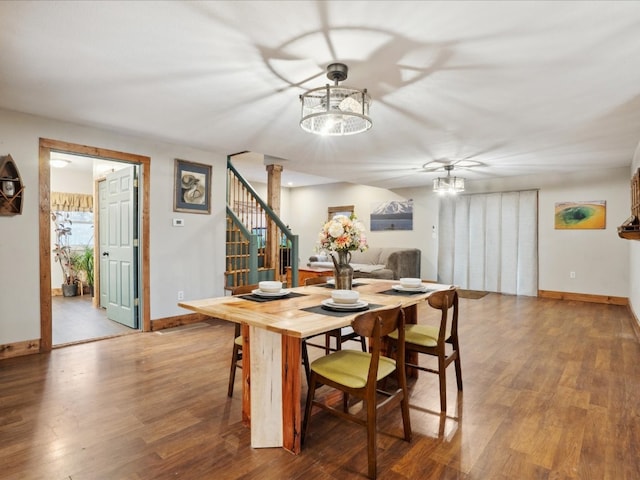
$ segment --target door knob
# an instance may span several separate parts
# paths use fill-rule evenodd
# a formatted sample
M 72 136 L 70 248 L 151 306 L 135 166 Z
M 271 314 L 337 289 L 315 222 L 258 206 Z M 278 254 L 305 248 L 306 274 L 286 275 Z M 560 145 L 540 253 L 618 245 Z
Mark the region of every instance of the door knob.
M 104 252 L 103 251 L 102 256 L 109 256 L 109 252 Z

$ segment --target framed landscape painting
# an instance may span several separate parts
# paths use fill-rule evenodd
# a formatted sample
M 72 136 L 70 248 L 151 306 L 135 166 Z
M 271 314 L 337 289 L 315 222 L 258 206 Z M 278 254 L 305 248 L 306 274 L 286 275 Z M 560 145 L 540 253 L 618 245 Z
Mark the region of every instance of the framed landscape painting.
M 372 204 L 370 218 L 370 227 L 371 231 L 413 230 L 413 199 L 398 201 L 389 201 L 380 203 Z
M 178 159 L 175 159 L 174 211 L 180 212 L 210 214 L 211 182 L 211 166 Z
M 568 201 L 566 202 L 557 202 L 555 205 L 555 229 L 606 229 L 606 201 L 580 201 L 578 202 Z

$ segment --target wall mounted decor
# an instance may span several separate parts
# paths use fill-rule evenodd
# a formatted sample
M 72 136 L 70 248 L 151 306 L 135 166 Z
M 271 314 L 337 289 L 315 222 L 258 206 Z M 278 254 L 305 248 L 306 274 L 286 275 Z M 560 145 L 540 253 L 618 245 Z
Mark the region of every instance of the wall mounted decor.
M 211 166 L 177 159 L 175 161 L 174 211 L 180 212 L 210 214 L 211 208 L 210 202 L 211 196 Z
M 555 229 L 606 229 L 606 200 L 597 201 L 559 202 L 555 203 Z
M 631 182 L 631 215 L 622 225 L 618 227 L 618 233 L 619 237 L 625 239 L 640 240 L 640 169 L 639 167 L 632 177 Z
M 22 213 L 23 196 L 24 186 L 15 163 L 10 155 L 0 157 L 0 216 L 14 216 Z
M 389 201 L 377 204 L 372 204 L 370 219 L 370 230 L 372 231 L 413 230 L 413 199 L 403 201 Z

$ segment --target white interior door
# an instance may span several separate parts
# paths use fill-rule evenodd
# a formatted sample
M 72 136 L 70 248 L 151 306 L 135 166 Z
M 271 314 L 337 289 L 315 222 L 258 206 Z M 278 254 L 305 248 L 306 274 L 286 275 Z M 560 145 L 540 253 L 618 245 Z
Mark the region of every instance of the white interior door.
M 108 251 L 108 213 L 107 190 L 107 182 L 104 180 L 99 182 L 98 188 L 99 202 L 99 226 L 98 230 L 99 234 L 99 253 L 97 261 L 100 261 L 99 278 L 99 301 L 100 307 L 106 309 L 108 302 L 108 256 L 104 253 Z
M 107 314 L 108 318 L 133 328 L 138 328 L 136 300 L 136 272 L 137 250 L 135 230 L 136 209 L 135 166 L 129 166 L 107 175 L 105 185 L 106 233 L 101 228 L 101 250 L 103 233 L 105 237 L 104 249 L 101 253 L 101 266 L 107 267 L 101 273 L 101 281 L 104 277 L 106 289 L 105 295 Z M 103 206 L 101 197 L 101 215 Z

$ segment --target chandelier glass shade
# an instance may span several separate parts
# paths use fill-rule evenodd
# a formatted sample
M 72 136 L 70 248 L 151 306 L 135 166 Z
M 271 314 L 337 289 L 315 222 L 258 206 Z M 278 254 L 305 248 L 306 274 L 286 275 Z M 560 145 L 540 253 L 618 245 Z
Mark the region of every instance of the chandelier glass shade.
M 369 114 L 371 99 L 366 89 L 362 90 L 337 85 L 338 82 L 346 79 L 348 70 L 347 65 L 337 63 L 327 66 L 327 76 L 330 80 L 334 80 L 334 84 L 310 90 L 300 96 L 301 104 L 301 116 L 300 125 L 303 130 L 313 134 L 329 136 L 341 136 L 357 134 L 366 131 L 372 127 L 372 122 Z
M 447 176 L 434 179 L 433 184 L 433 191 L 442 194 L 454 194 L 465 191 L 465 183 L 464 178 L 458 177 L 452 177 L 450 174 L 453 169 L 453 165 L 447 165 L 444 167 L 447 172 Z

